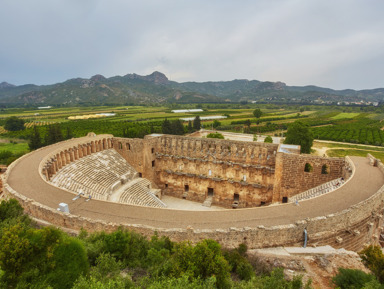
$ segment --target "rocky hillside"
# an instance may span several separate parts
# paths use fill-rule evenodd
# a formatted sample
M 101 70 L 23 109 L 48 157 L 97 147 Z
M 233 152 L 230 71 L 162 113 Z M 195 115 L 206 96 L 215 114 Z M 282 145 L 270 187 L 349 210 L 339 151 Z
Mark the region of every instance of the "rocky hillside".
M 172 102 L 217 102 L 222 101 L 218 97 L 197 92 L 184 91 L 168 86 L 169 80 L 163 73 L 155 72 L 147 76 L 142 76 L 135 74 L 128 74 L 124 76 L 118 76 L 107 78 L 101 75 L 96 75 L 88 79 L 80 78 L 76 78 L 52 85 L 44 86 L 26 85 L 22 86 L 2 85 L 0 88 L 0 103 L 4 104 L 25 105 L 56 105 L 60 104 L 69 105 L 79 105 L 90 104 L 94 105 L 113 104 L 140 104 Z
M 332 283 L 332 279 L 338 272 L 338 268 L 358 269 L 370 274 L 368 269 L 362 264 L 361 259 L 356 252 L 349 251 L 342 249 L 335 249 L 329 246 L 315 248 L 311 247 L 303 248 L 296 247 L 257 249 L 248 251 L 248 255 L 256 257 L 260 265 L 263 265 L 271 268 L 280 267 L 284 268 L 284 274 L 289 279 L 293 279 L 293 276 L 302 275 L 304 283 L 309 279 L 311 279 L 313 288 L 332 289 L 335 287 Z
M 176 102 L 181 103 L 222 102 L 231 101 L 259 101 L 281 103 L 294 102 L 298 103 L 345 102 L 357 102 L 362 101 L 379 102 L 384 100 L 384 88 L 369 90 L 335 90 L 313 86 L 288 86 L 282 82 L 263 82 L 256 80 L 239 80 L 216 82 L 187 82 L 181 83 L 170 81 L 162 72 L 154 72 L 146 77 L 135 74 L 128 74 L 124 76 L 116 76 L 108 78 L 101 75 L 95 75 L 89 79 L 81 78 L 76 78 L 52 85 L 40 86 L 30 84 L 17 86 L 4 82 L 0 83 L 0 104 L 5 105 L 85 105 L 90 104 L 94 105 L 113 104 L 121 105 L 130 104 L 148 104 Z

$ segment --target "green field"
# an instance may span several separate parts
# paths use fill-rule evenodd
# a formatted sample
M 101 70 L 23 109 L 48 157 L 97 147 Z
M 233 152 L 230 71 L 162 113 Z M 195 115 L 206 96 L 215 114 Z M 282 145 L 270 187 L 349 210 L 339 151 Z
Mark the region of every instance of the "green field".
M 360 115 L 360 113 L 340 113 L 332 117 L 331 118 L 335 120 L 342 119 L 349 119 L 354 118 Z
M 7 150 L 13 152 L 14 154 L 18 154 L 24 152 L 28 152 L 29 150 L 28 144 L 27 142 L 13 143 L 1 143 L 0 141 L 0 151 L 4 151 Z
M 262 104 L 248 104 L 231 103 L 227 104 L 171 104 L 163 106 L 111 106 L 54 108 L 45 110 L 14 108 L 0 110 L 0 138 L 7 140 L 21 139 L 25 142 L 16 145 L 8 144 L 2 144 L 1 150 L 7 150 L 17 153 L 28 150 L 27 143 L 32 133 L 33 126 L 37 126 L 42 140 L 46 137 L 49 125 L 59 123 L 64 137 L 68 132 L 75 137 L 81 137 L 92 131 L 98 134 L 112 134 L 119 137 L 142 137 L 146 134 L 153 132 L 162 133 L 162 123 L 164 119 L 173 120 L 189 117 L 219 115 L 225 115 L 229 118 L 219 120 L 219 126 L 214 129 L 221 131 L 240 132 L 258 134 L 280 135 L 286 131 L 291 122 L 299 120 L 312 128 L 314 139 L 328 140 L 354 143 L 348 148 L 361 149 L 357 144 L 377 145 L 373 150 L 380 151 L 384 145 L 384 133 L 381 129 L 384 125 L 384 107 L 358 107 L 324 106 L 319 105 L 313 106 Z M 4 129 L 5 119 L 10 116 L 16 116 L 24 119 L 26 130 L 17 132 L 8 132 Z M 97 113 L 115 113 L 115 116 L 97 119 L 81 120 L 68 120 L 69 116 L 87 115 Z M 172 113 L 172 109 L 186 109 L 188 108 L 202 108 L 203 112 Z M 254 108 L 260 108 L 264 114 L 257 120 L 253 115 Z M 213 120 L 201 121 L 203 128 L 212 129 Z M 184 121 L 185 133 L 188 123 Z

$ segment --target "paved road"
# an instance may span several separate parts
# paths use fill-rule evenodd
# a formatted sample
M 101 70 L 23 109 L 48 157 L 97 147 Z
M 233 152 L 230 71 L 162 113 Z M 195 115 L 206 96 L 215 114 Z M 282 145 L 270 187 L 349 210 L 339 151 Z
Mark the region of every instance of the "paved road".
M 40 176 L 38 172 L 39 163 L 48 153 L 58 148 L 60 144 L 33 153 L 21 160 L 11 171 L 7 182 L 13 189 L 38 202 L 56 209 L 60 202 L 68 203 L 71 214 L 118 223 L 135 224 L 142 224 L 162 228 L 185 228 L 190 225 L 195 229 L 213 229 L 233 227 L 255 227 L 259 225 L 268 226 L 290 224 L 308 217 L 316 217 L 338 212 L 366 199 L 376 192 L 384 183 L 384 176 L 377 167 L 370 166 L 367 158 L 351 157 L 356 167 L 356 172 L 353 179 L 337 190 L 333 192 L 313 199 L 300 202 L 299 207 L 291 204 L 244 209 L 199 212 L 154 208 L 139 207 L 94 200 L 87 202 L 83 199 L 72 201 L 74 195 L 46 183 Z M 78 143 L 79 139 L 73 142 Z

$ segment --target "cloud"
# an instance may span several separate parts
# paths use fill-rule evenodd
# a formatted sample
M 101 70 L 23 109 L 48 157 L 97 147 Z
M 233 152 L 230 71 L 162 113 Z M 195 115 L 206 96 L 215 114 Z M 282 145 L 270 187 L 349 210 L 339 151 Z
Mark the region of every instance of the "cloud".
M 290 85 L 314 84 L 334 88 L 370 88 L 383 86 L 380 72 L 384 67 L 383 51 L 384 47 L 384 21 L 381 15 L 384 4 L 381 0 L 370 1 L 370 5 L 361 0 L 318 1 L 293 0 L 279 1 L 228 1 L 185 1 L 167 0 L 159 1 L 91 0 L 87 1 L 41 0 L 2 0 L 0 12 L 0 24 L 3 30 L 0 48 L 0 80 L 17 84 L 30 83 L 45 84 L 62 81 L 74 77 L 89 77 L 97 73 L 107 76 L 122 75 L 129 73 L 148 74 L 155 70 L 162 71 L 175 81 L 188 81 L 230 80 L 240 78 L 277 81 L 283 81 Z

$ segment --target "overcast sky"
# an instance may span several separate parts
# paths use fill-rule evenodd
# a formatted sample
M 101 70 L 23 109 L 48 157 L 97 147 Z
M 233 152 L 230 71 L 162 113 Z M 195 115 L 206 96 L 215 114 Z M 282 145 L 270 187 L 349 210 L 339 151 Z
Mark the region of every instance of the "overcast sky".
M 289 85 L 315 85 L 337 89 L 351 88 L 358 89 L 384 87 L 384 0 L 189 0 L 33 0 L 0 0 L 0 82 L 5 81 L 18 85 L 27 83 L 50 84 L 77 77 L 88 78 L 98 73 L 107 77 L 132 73 L 147 75 L 156 70 L 164 73 L 172 80 L 180 82 L 189 81 L 214 81 L 240 79 L 255 79 L 265 81 L 281 81 Z

